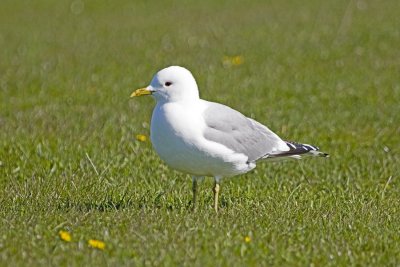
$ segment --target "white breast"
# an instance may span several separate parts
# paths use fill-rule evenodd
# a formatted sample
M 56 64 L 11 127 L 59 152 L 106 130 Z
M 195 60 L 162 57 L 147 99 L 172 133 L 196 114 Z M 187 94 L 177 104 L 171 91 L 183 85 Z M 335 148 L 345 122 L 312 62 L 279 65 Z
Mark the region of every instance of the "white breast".
M 231 176 L 245 172 L 255 167 L 247 165 L 247 156 L 235 152 L 220 144 L 206 140 L 203 136 L 203 131 L 206 126 L 201 115 L 205 107 L 202 101 L 195 101 L 190 103 L 184 102 L 158 103 L 153 112 L 151 123 L 151 136 L 152 144 L 162 160 L 163 160 L 172 168 L 188 173 L 196 175 Z

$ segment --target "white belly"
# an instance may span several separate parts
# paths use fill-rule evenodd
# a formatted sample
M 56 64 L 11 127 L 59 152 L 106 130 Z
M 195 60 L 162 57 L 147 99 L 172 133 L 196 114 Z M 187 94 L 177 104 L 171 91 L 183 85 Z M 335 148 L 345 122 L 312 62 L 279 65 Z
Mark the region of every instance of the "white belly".
M 200 113 L 198 111 L 201 106 L 188 105 L 184 106 L 177 103 L 170 103 L 166 104 L 157 105 L 153 112 L 151 124 L 151 138 L 153 146 L 160 157 L 166 164 L 175 169 L 184 172 L 195 175 L 225 176 L 231 176 L 246 172 L 255 167 L 254 163 L 250 166 L 247 162 L 247 157 L 242 154 L 235 153 L 224 146 L 207 140 L 203 137 L 202 133 L 205 125 Z M 192 112 L 194 107 L 197 112 Z

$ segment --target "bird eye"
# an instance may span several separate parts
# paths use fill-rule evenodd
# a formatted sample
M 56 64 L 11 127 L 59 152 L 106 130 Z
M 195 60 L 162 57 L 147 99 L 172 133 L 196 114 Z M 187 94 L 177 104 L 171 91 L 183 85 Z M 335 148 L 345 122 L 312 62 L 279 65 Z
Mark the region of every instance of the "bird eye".
M 172 83 L 172 82 L 165 82 L 165 86 L 167 86 L 167 87 L 173 84 Z

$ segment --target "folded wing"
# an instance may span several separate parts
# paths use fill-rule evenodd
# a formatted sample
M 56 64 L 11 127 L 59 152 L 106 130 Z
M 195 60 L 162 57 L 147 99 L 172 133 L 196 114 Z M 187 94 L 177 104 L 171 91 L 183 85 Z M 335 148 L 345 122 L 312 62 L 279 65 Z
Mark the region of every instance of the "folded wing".
M 208 108 L 203 113 L 207 127 L 204 132 L 204 137 L 207 139 L 224 145 L 230 149 L 238 153 L 242 153 L 248 156 L 248 161 L 251 162 L 264 158 L 266 155 L 274 153 L 282 153 L 290 150 L 287 143 L 265 126 L 252 119 L 246 117 L 239 112 L 224 105 L 207 101 Z

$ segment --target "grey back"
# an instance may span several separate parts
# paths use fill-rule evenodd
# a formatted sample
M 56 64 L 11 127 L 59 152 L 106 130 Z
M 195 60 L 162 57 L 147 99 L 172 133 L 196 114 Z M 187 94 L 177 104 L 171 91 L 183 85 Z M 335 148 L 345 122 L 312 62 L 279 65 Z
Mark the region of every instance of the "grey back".
M 282 140 L 274 133 L 265 126 L 250 118 L 248 118 L 239 112 L 227 106 L 209 101 L 209 106 L 203 113 L 207 127 L 204 132 L 205 139 L 223 144 L 230 149 L 236 152 L 242 153 L 248 156 L 248 161 L 252 162 L 262 158 L 266 155 L 278 150 L 282 145 Z

